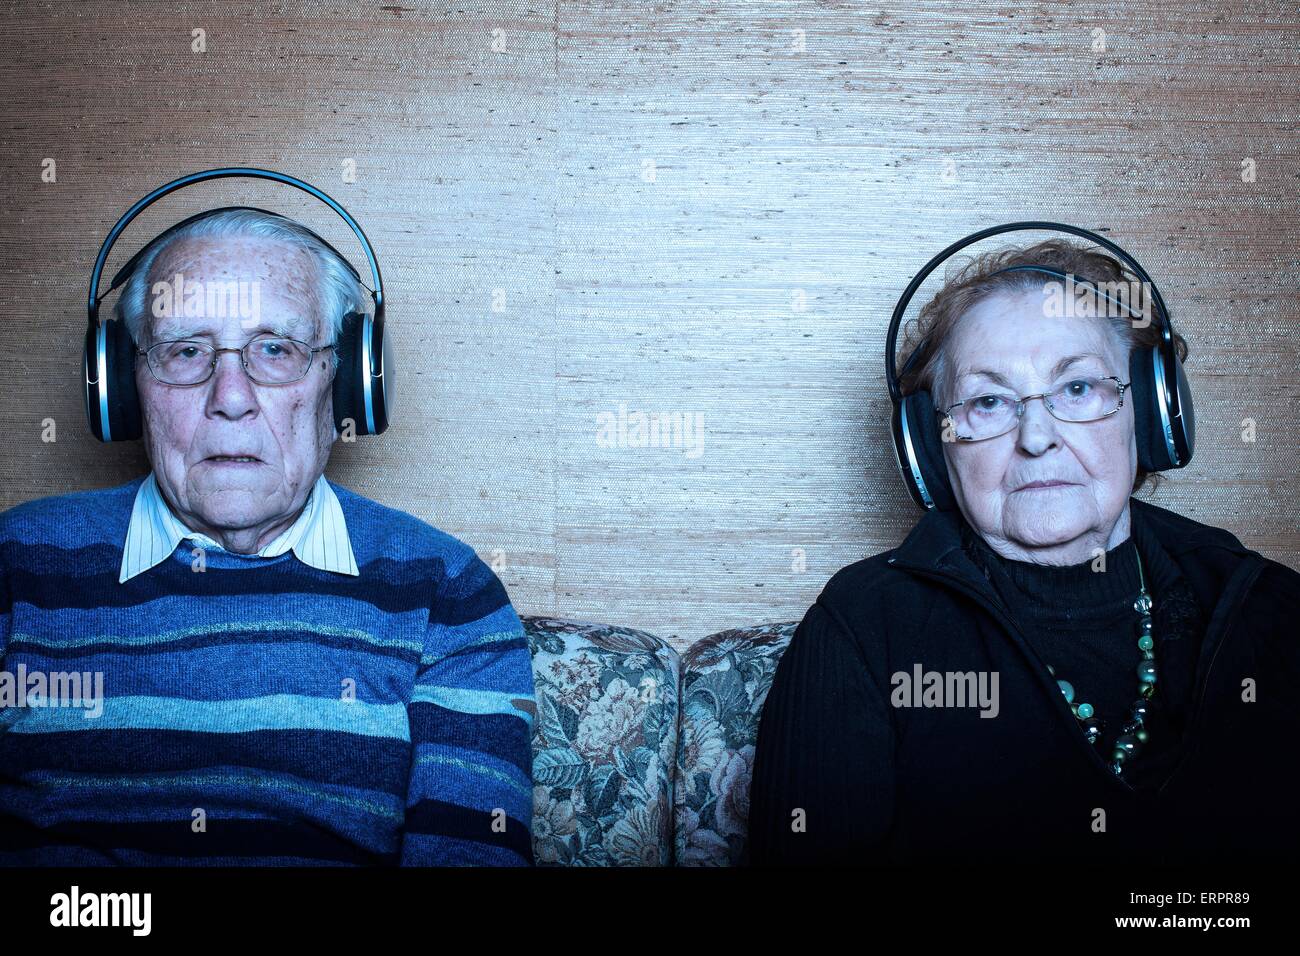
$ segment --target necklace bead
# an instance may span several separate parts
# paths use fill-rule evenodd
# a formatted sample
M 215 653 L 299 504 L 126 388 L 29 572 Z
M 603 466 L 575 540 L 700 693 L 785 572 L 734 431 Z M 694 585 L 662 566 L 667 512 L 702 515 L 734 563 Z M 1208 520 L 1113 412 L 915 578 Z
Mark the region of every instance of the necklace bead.
M 1153 602 L 1146 588 L 1140 555 L 1137 560 L 1140 585 L 1139 594 L 1132 607 L 1140 616 L 1135 629 L 1140 659 L 1136 667 L 1139 697 L 1130 707 L 1129 719 L 1123 726 L 1112 747 L 1109 767 L 1115 775 L 1122 776 L 1126 763 L 1137 755 L 1150 738 L 1144 723 L 1149 711 L 1147 701 L 1153 696 L 1157 677 L 1157 669 L 1154 657 L 1153 623 L 1151 613 Z M 1096 718 L 1094 706 L 1086 702 L 1074 703 L 1075 689 L 1069 681 L 1057 678 L 1058 685 L 1090 744 L 1094 744 L 1101 738 L 1102 722 Z M 1050 664 L 1047 671 L 1055 678 L 1055 670 Z

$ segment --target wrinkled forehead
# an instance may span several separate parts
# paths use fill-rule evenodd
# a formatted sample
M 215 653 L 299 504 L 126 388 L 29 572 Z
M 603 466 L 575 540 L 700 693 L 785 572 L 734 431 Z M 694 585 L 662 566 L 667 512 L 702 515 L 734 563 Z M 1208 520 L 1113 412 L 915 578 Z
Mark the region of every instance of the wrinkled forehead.
M 305 250 L 279 240 L 245 236 L 186 237 L 165 248 L 151 264 L 146 294 L 152 339 L 249 337 L 260 332 L 271 332 L 312 342 L 317 334 L 320 311 L 319 274 L 315 259 Z
M 999 372 L 1003 374 L 1035 372 L 1046 377 L 1073 358 L 1076 366 L 1091 366 L 1110 374 L 1123 375 L 1127 365 L 1127 347 L 1121 332 L 1114 327 L 1110 319 L 1093 315 L 1063 314 L 1038 289 L 1001 292 L 985 297 L 961 315 L 943 348 L 952 379 L 984 370 Z

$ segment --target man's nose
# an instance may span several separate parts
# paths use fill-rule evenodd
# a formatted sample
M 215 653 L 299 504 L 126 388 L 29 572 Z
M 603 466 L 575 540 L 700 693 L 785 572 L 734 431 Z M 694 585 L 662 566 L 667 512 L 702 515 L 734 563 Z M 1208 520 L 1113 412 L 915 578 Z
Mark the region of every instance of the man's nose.
M 1039 456 L 1059 444 L 1059 435 L 1057 429 L 1057 421 L 1048 410 L 1043 398 L 1034 398 L 1025 403 L 1019 424 L 1017 446 L 1028 455 Z
M 259 407 L 253 383 L 243 368 L 242 356 L 238 351 L 220 352 L 215 355 L 216 365 L 212 374 L 208 405 L 208 414 L 219 414 L 229 418 L 239 418 Z

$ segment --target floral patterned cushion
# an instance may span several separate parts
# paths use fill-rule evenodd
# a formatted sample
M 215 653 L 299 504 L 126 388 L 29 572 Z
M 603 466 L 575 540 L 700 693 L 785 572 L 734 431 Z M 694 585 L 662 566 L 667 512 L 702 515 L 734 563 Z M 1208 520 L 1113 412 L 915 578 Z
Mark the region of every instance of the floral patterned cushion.
M 747 828 L 750 785 L 760 713 L 778 663 L 798 625 L 794 621 L 725 631 L 697 641 L 683 656 L 680 731 L 674 786 L 674 817 L 675 863 L 679 866 L 715 866 L 742 865 L 747 862 Z
M 538 708 L 533 744 L 534 803 L 533 838 L 535 861 L 540 866 L 666 866 L 672 864 L 671 782 L 677 747 L 680 659 L 669 645 L 649 633 L 618 627 L 525 616 L 522 620 L 530 642 Z

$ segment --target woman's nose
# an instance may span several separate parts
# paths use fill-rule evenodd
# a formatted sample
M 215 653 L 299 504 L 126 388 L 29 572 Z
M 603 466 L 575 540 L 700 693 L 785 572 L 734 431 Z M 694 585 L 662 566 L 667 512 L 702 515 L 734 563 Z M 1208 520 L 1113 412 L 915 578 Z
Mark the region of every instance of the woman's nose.
M 1035 456 L 1040 455 L 1058 445 L 1057 421 L 1048 410 L 1041 396 L 1026 401 L 1022 409 L 1019 424 L 1017 444 L 1026 454 Z

